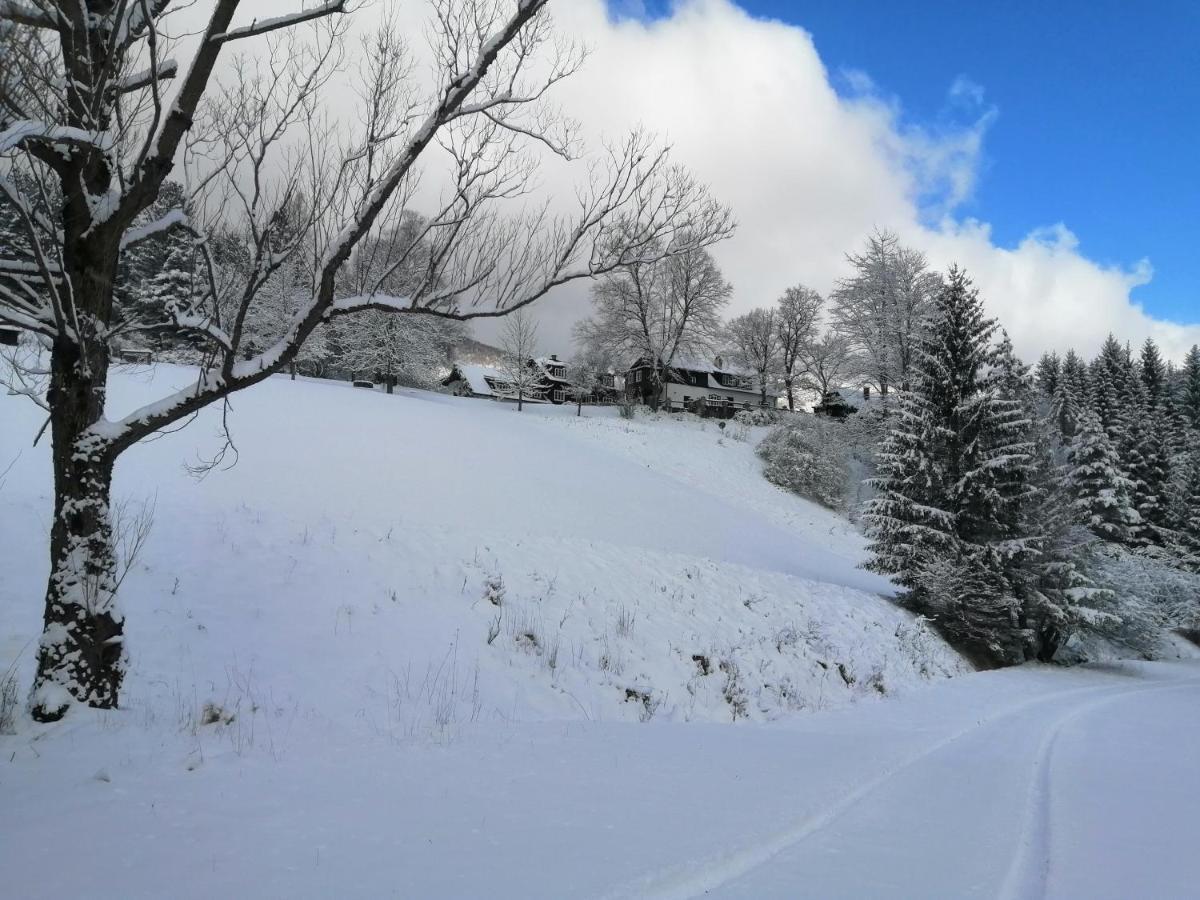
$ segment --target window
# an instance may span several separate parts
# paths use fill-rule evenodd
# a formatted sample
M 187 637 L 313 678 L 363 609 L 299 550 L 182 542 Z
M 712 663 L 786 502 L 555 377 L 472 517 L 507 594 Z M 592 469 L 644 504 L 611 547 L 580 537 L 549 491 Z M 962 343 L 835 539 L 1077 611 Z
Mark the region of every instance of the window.
M 556 403 L 562 403 L 564 399 L 564 391 L 561 389 L 553 389 L 553 401 Z
M 642 369 L 638 369 L 634 371 L 634 375 L 633 379 L 634 383 L 640 383 L 642 379 Z

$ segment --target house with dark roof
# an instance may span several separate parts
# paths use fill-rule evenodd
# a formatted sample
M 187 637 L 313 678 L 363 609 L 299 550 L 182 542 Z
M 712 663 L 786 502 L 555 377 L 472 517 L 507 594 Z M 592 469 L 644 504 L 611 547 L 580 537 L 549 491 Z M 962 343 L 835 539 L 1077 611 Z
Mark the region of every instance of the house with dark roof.
M 699 357 L 683 357 L 674 359 L 670 366 L 664 368 L 660 362 L 643 356 L 630 365 L 625 377 L 625 394 L 628 401 L 661 408 L 667 411 L 689 411 L 703 416 L 730 418 L 739 410 L 761 406 L 761 395 L 753 380 L 753 373 L 731 363 L 719 354 L 710 360 Z M 665 389 L 661 394 L 656 391 L 661 382 Z M 769 395 L 769 403 L 775 400 Z

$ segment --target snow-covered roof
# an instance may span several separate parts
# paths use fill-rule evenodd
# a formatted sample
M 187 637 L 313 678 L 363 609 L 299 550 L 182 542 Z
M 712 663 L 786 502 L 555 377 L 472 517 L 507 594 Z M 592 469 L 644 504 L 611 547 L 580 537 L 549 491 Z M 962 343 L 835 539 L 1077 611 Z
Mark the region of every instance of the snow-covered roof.
M 746 377 L 751 377 L 754 373 L 750 370 L 734 365 L 722 356 L 718 354 L 713 360 L 698 356 L 689 356 L 679 355 L 672 361 L 671 368 L 711 374 L 725 374 Z M 720 365 L 716 364 L 719 359 Z
M 558 359 L 547 357 L 541 357 L 534 360 L 535 363 L 547 379 L 558 382 L 567 383 L 567 378 L 551 374 L 548 367 L 555 366 L 565 369 L 566 363 Z
M 488 396 L 493 395 L 493 390 L 487 379 L 493 379 L 501 381 L 506 380 L 502 372 L 495 368 L 481 365 L 460 363 L 455 367 L 458 372 L 467 383 L 473 393 Z

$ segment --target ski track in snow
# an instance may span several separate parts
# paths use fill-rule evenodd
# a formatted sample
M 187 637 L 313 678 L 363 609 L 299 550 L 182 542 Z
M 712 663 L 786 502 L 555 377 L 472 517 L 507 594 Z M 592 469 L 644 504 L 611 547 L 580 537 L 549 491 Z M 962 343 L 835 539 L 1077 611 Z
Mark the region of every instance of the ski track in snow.
M 709 894 L 770 863 L 786 851 L 801 844 L 829 828 L 843 816 L 893 780 L 972 735 L 1017 717 L 1029 710 L 1069 698 L 1097 694 L 1107 695 L 1081 707 L 1075 707 L 1053 721 L 1039 746 L 1030 788 L 1028 821 L 1019 838 L 1018 848 L 1007 873 L 1000 896 L 1004 900 L 1020 900 L 1044 896 L 1049 864 L 1049 823 L 1050 773 L 1054 743 L 1063 729 L 1076 720 L 1132 694 L 1196 687 L 1199 679 L 1176 684 L 1134 688 L 1113 694 L 1111 686 L 1079 688 L 1062 691 L 1013 704 L 938 741 L 843 795 L 837 802 L 768 838 L 713 858 L 674 865 L 621 886 L 604 896 L 604 900 L 653 896 L 657 900 L 684 900 Z
M 1105 696 L 1063 715 L 1045 733 L 1038 749 L 1029 783 L 1026 819 L 1017 848 L 998 894 L 999 900 L 1033 900 L 1046 897 L 1052 866 L 1052 830 L 1053 770 L 1055 750 L 1060 736 L 1067 727 L 1096 713 L 1108 706 L 1135 695 L 1187 689 L 1200 685 L 1200 678 L 1178 684 L 1160 685 L 1136 688 Z

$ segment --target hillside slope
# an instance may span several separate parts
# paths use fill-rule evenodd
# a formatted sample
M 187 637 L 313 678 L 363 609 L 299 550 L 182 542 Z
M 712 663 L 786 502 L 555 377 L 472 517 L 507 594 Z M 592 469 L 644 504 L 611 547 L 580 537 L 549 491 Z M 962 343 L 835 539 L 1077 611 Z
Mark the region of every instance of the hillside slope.
M 858 568 L 863 542 L 843 520 L 764 482 L 749 442 L 722 435 L 712 422 L 623 421 L 604 409 L 576 419 L 571 409 L 531 406 L 519 415 L 512 406 L 415 391 L 389 396 L 336 383 L 276 378 L 234 399 L 230 417 L 237 461 L 196 481 L 184 467 L 212 457 L 220 447 L 215 409 L 182 431 L 133 449 L 118 465 L 115 493 L 136 503 L 152 497 L 156 524 L 124 588 L 132 662 L 127 701 L 156 711 L 182 703 L 229 703 L 234 669 L 282 703 L 356 724 L 362 710 L 379 730 L 409 733 L 470 719 L 633 718 L 709 719 L 760 718 L 877 695 L 960 669 L 959 660 L 927 632 L 881 598 L 890 585 Z M 26 446 L 40 422 L 35 407 L 0 397 L 4 425 L 0 459 L 15 461 L 0 499 L 17 533 L 1 547 L 4 663 L 37 633 L 50 482 L 46 449 Z M 113 414 L 187 381 L 190 370 L 163 366 L 117 373 L 109 399 Z M 31 675 L 31 651 L 17 662 L 24 684 Z
M 518 415 L 511 407 L 416 392 L 391 397 L 332 384 L 273 379 L 233 401 L 238 463 L 195 482 L 183 467 L 219 449 L 215 413 L 132 452 L 118 470 L 118 493 L 155 499 L 155 528 L 124 589 L 132 664 L 121 712 L 78 711 L 50 727 L 19 720 L 14 735 L 0 735 L 0 892 L 22 897 L 704 896 L 1187 896 L 1194 883 L 1187 850 L 1194 804 L 1196 664 L 1125 664 L 1067 670 L 1036 667 L 943 679 L 965 667 L 938 639 L 882 598 L 889 585 L 857 569 L 863 542 L 838 517 L 775 489 L 760 477 L 751 434 L 694 421 L 633 420 L 535 406 Z M 33 406 L 0 396 L 0 513 L 0 666 L 13 659 L 22 690 L 28 687 L 40 614 L 49 477 L 45 448 L 27 448 L 40 422 Z M 187 381 L 188 369 L 122 370 L 110 397 L 120 409 Z

